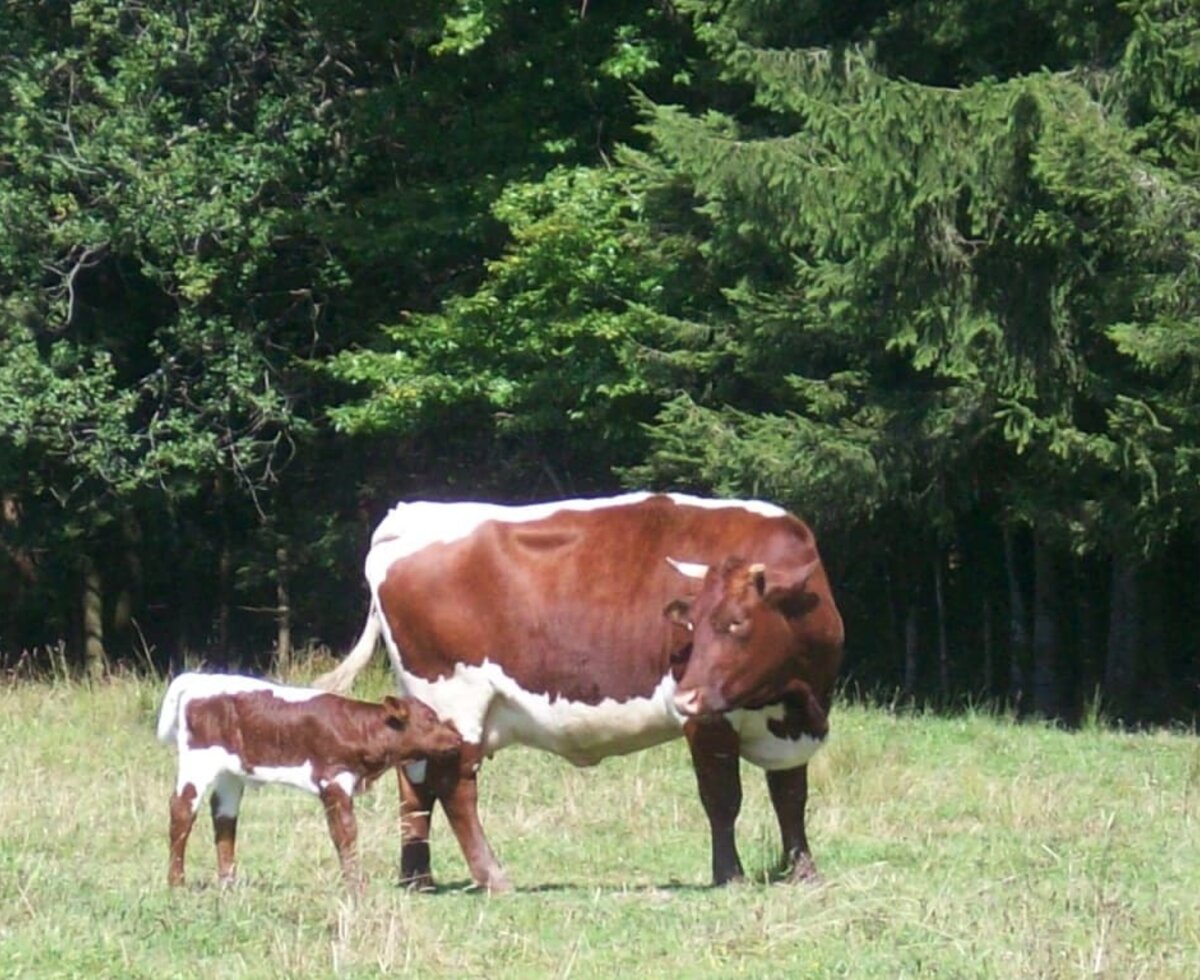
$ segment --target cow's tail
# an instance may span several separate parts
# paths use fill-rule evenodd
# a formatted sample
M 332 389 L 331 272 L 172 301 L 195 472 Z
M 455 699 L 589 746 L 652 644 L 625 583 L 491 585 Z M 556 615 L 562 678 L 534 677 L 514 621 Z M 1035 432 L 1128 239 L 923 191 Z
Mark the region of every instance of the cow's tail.
M 180 701 L 188 686 L 192 675 L 186 673 L 176 677 L 167 688 L 159 714 L 157 725 L 157 737 L 160 742 L 170 744 L 176 740 L 180 709 Z
M 363 631 L 355 645 L 339 665 L 330 671 L 316 678 L 314 686 L 328 691 L 341 692 L 348 691 L 358 673 L 367 665 L 375 651 L 381 633 L 380 614 L 374 600 L 372 602 Z

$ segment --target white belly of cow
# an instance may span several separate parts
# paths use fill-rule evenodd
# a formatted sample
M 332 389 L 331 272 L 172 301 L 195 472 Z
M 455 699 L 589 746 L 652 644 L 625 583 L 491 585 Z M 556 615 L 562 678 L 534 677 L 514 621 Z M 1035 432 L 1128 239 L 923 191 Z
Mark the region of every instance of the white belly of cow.
M 683 722 L 673 706 L 674 679 L 666 676 L 650 696 L 618 701 L 610 698 L 593 705 L 525 690 L 496 664 L 487 661 L 479 666 L 458 665 L 453 675 L 432 682 L 415 676 L 396 664 L 404 691 L 428 703 L 444 719 L 453 721 L 465 740 L 481 745 L 488 755 L 515 743 L 553 752 L 580 766 L 592 765 L 609 756 L 633 752 L 680 736 Z
M 756 710 L 738 710 L 728 713 L 726 717 L 739 735 L 739 751 L 742 758 L 766 770 L 781 770 L 806 765 L 826 741 L 805 734 L 795 739 L 778 737 L 768 728 L 768 721 L 781 719 L 785 713 L 782 704 Z
M 466 741 L 481 745 L 488 756 L 515 743 L 553 752 L 580 766 L 591 766 L 610 756 L 625 754 L 680 737 L 684 720 L 673 707 L 674 679 L 666 676 L 650 696 L 622 701 L 607 699 L 594 705 L 524 690 L 497 665 L 486 661 L 482 666 L 457 665 L 453 675 L 434 681 L 423 680 L 396 665 L 403 689 L 429 704 L 444 719 L 453 721 Z M 726 717 L 739 736 L 741 758 L 766 770 L 788 769 L 807 764 L 825 742 L 807 735 L 794 739 L 782 738 L 770 731 L 767 722 L 783 718 L 782 705 L 764 709 L 731 711 Z M 423 777 L 423 765 L 409 773 L 418 781 Z

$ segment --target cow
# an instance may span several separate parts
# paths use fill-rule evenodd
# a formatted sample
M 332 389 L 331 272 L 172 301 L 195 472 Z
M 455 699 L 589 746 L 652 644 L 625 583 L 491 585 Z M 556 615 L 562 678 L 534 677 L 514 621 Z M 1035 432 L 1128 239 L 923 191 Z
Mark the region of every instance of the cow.
M 843 650 L 843 625 L 809 526 L 776 505 L 758 501 L 709 499 L 679 494 L 634 494 L 513 506 L 476 502 L 401 502 L 377 525 L 365 563 L 371 605 L 361 637 L 339 666 L 314 682 L 320 687 L 346 691 L 383 637 L 400 689 L 416 695 L 457 726 L 465 746 L 454 764 L 434 762 L 399 769 L 402 818 L 401 881 L 420 890 L 433 888 L 428 840 L 431 809 L 439 800 L 477 886 L 495 893 L 512 887 L 484 835 L 477 812 L 477 775 L 483 759 L 512 744 L 552 751 L 581 767 L 683 736 L 688 744 L 712 839 L 712 878 L 717 885 L 743 878 L 733 830 L 742 802 L 739 758 L 763 768 L 782 838 L 788 880 L 817 879 L 805 829 L 808 761 L 826 739 L 831 697 Z
M 211 808 L 220 881 L 225 885 L 234 879 L 237 818 L 246 784 L 285 784 L 319 796 L 346 883 L 353 892 L 361 891 L 363 883 L 356 856 L 357 827 L 351 798 L 390 768 L 427 757 L 455 756 L 463 744 L 452 724 L 440 721 L 428 706 L 413 698 L 386 697 L 382 704 L 353 700 L 319 690 L 283 686 L 246 676 L 192 672 L 176 676 L 167 689 L 158 719 L 157 736 L 161 742 L 178 746 L 178 772 L 170 809 L 168 885 L 183 885 L 186 844 L 204 794 L 212 787 Z

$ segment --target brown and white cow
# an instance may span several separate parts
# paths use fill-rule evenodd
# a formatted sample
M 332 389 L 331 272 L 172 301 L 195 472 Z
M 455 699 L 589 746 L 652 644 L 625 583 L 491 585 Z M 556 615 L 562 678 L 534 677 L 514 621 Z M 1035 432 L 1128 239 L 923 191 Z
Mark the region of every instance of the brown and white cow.
M 344 691 L 370 658 L 381 634 L 401 687 L 456 724 L 466 743 L 457 763 L 408 766 L 400 771 L 403 821 L 402 878 L 411 885 L 430 888 L 429 817 L 434 801 L 440 801 L 477 884 L 495 892 L 510 886 L 482 831 L 477 812 L 477 772 L 482 759 L 513 743 L 545 749 L 583 766 L 685 735 L 689 743 L 702 801 L 711 826 L 713 879 L 720 884 L 743 876 L 733 829 L 741 804 L 740 757 L 765 769 L 792 881 L 816 875 L 805 832 L 807 764 L 826 736 L 831 695 L 842 655 L 843 628 L 812 533 L 804 523 L 773 504 L 641 493 L 510 507 L 484 503 L 401 502 L 376 528 L 364 568 L 373 600 L 364 633 L 342 664 L 316 684 Z
M 183 885 L 186 843 L 205 792 L 212 786 L 211 806 L 220 881 L 229 882 L 234 876 L 237 817 L 246 784 L 284 784 L 320 796 L 345 879 L 352 890 L 362 887 L 356 854 L 357 827 L 351 799 L 388 769 L 429 756 L 454 756 L 463 745 L 452 725 L 439 721 L 433 711 L 416 699 L 387 697 L 382 704 L 353 700 L 318 690 L 283 686 L 243 675 L 185 673 L 171 681 L 158 716 L 157 739 L 178 746 L 178 775 L 170 806 L 170 854 L 168 884 Z

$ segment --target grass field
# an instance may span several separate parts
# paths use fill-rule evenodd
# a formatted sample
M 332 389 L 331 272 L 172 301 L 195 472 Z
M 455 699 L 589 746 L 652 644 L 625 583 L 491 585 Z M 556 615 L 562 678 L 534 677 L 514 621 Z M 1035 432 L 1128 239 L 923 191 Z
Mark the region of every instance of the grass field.
M 189 855 L 190 887 L 173 894 L 165 888 L 167 804 L 174 772 L 173 751 L 154 742 L 153 725 L 163 685 L 155 681 L 123 678 L 92 688 L 66 683 L 21 683 L 0 689 L 0 977 L 272 977 L 401 974 L 465 977 L 1074 977 L 1200 977 L 1200 740 L 1185 733 L 1122 734 L 1093 729 L 1073 734 L 978 714 L 948 718 L 892 715 L 879 709 L 838 705 L 831 745 L 811 766 L 810 837 L 825 884 L 798 888 L 757 882 L 711 890 L 706 827 L 682 742 L 579 771 L 550 756 L 512 749 L 483 770 L 483 821 L 518 890 L 495 900 L 468 890 L 465 866 L 440 815 L 434 826 L 434 868 L 443 889 L 435 895 L 408 895 L 393 884 L 398 848 L 396 795 L 390 780 L 359 801 L 360 849 L 371 880 L 361 903 L 345 901 L 319 805 L 301 794 L 271 787 L 246 797 L 240 829 L 240 884 L 227 892 L 216 888 L 207 812 L 198 821 Z M 775 861 L 775 830 L 761 774 L 745 767 L 746 798 L 738 833 L 747 872 L 763 874 Z M 380 671 L 362 689 L 381 694 L 387 682 Z

